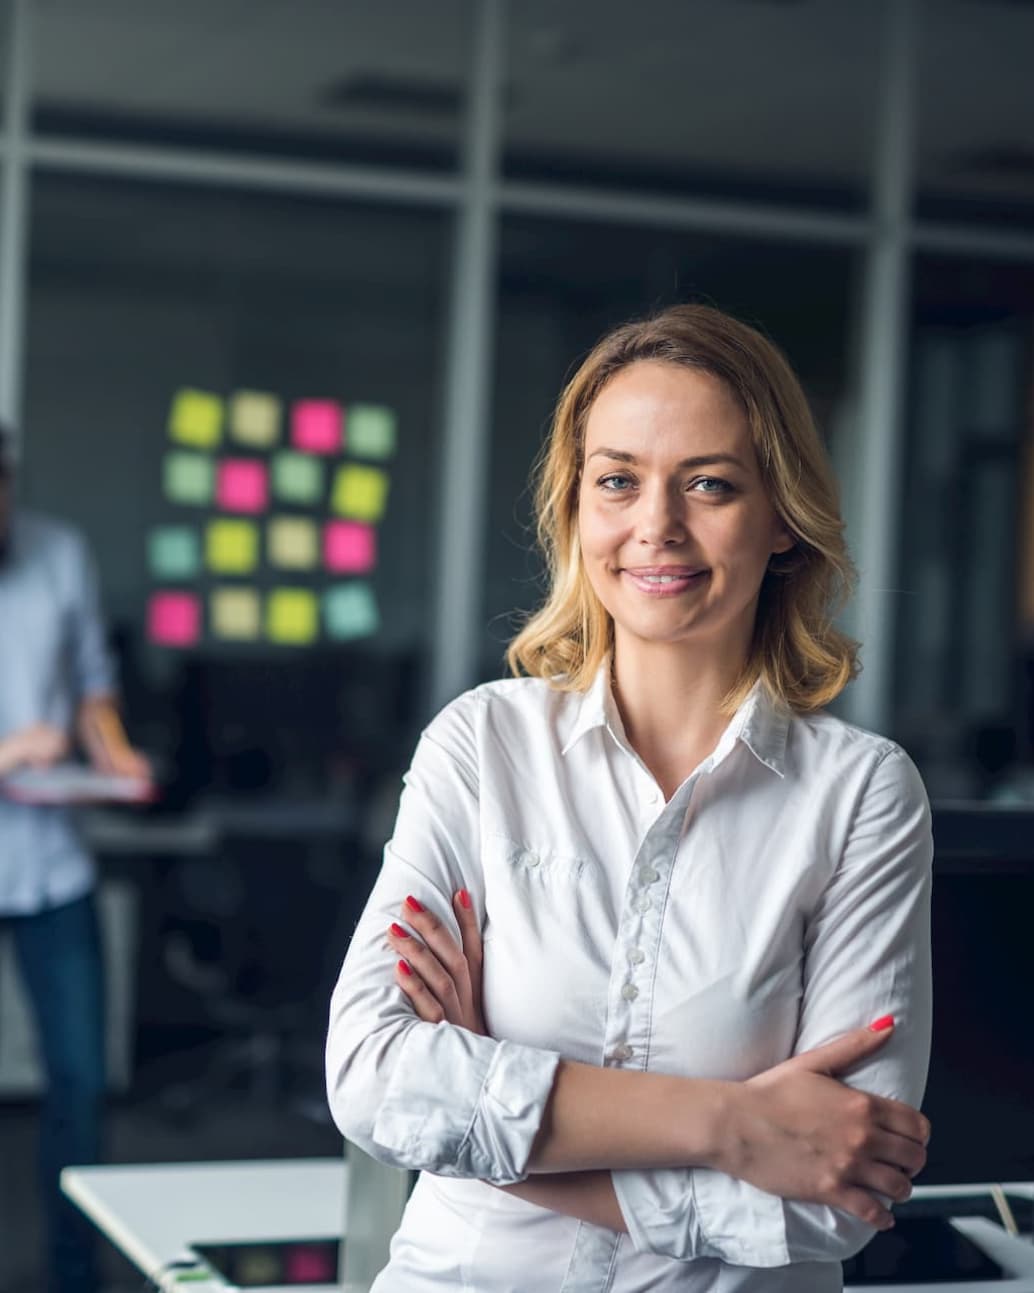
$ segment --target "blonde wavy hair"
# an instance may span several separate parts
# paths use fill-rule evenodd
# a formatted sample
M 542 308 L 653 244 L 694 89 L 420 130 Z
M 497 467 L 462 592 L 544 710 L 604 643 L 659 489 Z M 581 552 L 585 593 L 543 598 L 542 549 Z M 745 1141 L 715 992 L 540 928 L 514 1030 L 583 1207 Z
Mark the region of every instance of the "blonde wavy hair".
M 833 622 L 854 587 L 855 571 L 846 547 L 835 479 L 800 384 L 781 352 L 756 330 L 711 307 L 687 303 L 617 328 L 598 342 L 560 395 L 549 437 L 536 468 L 535 500 L 538 538 L 547 563 L 549 593 L 543 606 L 532 615 L 507 649 L 507 661 L 513 673 L 542 677 L 561 690 L 586 691 L 613 645 L 612 619 L 599 601 L 583 568 L 578 533 L 578 498 L 587 416 L 600 391 L 621 370 L 639 361 L 660 361 L 710 373 L 724 382 L 745 410 L 763 483 L 775 511 L 794 541 L 794 547 L 771 558 L 760 592 L 752 644 L 742 672 L 722 701 L 723 713 L 732 714 L 759 677 L 774 699 L 801 713 L 827 705 L 858 672 L 858 643 L 838 631 Z

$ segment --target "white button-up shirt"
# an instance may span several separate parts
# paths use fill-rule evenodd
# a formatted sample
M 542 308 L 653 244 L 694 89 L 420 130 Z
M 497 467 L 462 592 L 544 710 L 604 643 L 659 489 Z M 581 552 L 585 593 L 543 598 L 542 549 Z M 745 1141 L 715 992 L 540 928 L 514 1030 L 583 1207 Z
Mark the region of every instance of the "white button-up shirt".
M 839 1260 L 857 1251 L 873 1232 L 857 1219 L 823 1206 L 787 1201 L 708 1169 L 615 1171 L 612 1176 L 627 1236 L 553 1213 L 491 1188 L 522 1179 L 559 1059 L 696 1077 L 742 1080 L 888 1012 L 897 1018 L 894 1038 L 848 1080 L 867 1090 L 918 1105 L 924 1088 L 930 1037 L 929 893 L 932 847 L 928 802 L 915 766 L 896 744 L 825 714 L 789 715 L 756 684 L 712 752 L 667 801 L 626 739 L 604 670 L 587 694 L 563 693 L 534 678 L 488 683 L 454 701 L 427 727 L 407 775 L 393 839 L 333 994 L 327 1053 L 328 1092 L 335 1119 L 345 1135 L 381 1160 L 422 1171 L 392 1248 L 391 1264 L 374 1285 L 380 1293 L 451 1289 L 482 1293 L 630 1293 L 641 1290 L 822 1293 L 842 1287 Z M 420 1021 L 393 981 L 394 957 L 383 936 L 410 893 L 455 928 L 450 896 L 468 888 L 483 925 L 486 1036 Z

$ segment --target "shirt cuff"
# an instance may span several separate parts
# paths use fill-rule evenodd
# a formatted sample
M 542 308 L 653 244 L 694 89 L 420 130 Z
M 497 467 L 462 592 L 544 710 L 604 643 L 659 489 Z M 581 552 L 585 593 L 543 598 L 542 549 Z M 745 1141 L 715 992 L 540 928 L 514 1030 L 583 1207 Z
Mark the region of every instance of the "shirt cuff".
M 782 1199 L 711 1169 L 696 1168 L 687 1170 L 615 1171 L 612 1176 L 616 1196 L 635 1250 L 687 1261 L 702 1258 L 714 1258 L 732 1265 L 767 1268 L 789 1264 Z
M 395 1063 L 373 1127 L 373 1140 L 407 1166 L 444 1176 L 480 1179 L 500 1186 L 525 1179 L 527 1162 L 551 1092 L 559 1054 L 478 1036 L 454 1025 L 421 1023 L 410 1029 Z

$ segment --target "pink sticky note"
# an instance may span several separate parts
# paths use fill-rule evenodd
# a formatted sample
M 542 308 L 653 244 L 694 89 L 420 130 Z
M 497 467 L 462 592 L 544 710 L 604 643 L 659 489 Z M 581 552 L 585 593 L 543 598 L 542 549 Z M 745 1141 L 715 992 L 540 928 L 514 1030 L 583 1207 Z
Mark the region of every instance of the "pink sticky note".
M 159 645 L 183 647 L 195 644 L 199 638 L 201 625 L 201 611 L 199 599 L 193 594 L 170 592 L 160 592 L 151 596 L 148 606 L 147 623 L 149 640 Z
M 343 411 L 339 402 L 328 400 L 304 400 L 294 404 L 292 412 L 292 441 L 295 449 L 314 454 L 332 454 L 341 452 L 343 441 Z
M 368 571 L 374 566 L 376 559 L 376 536 L 373 526 L 360 523 L 343 521 L 332 521 L 327 524 L 324 531 L 324 559 L 327 570 L 339 573 L 359 573 Z
M 268 505 L 268 478 L 266 464 L 248 459 L 226 459 L 219 464 L 217 482 L 217 502 L 222 509 L 233 512 L 256 513 L 265 511 Z

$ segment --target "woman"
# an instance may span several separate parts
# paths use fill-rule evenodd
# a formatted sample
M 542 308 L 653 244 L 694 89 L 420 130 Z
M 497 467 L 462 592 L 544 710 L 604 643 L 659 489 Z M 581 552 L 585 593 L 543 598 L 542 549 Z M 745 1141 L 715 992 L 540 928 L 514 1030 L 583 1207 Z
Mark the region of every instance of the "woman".
M 712 309 L 687 305 L 618 329 L 597 344 L 560 399 L 538 487 L 540 532 L 552 574 L 549 598 L 509 651 L 516 678 L 482 686 L 452 702 L 425 731 L 410 769 L 384 866 L 352 942 L 332 1002 L 327 1058 L 330 1105 L 343 1133 L 379 1159 L 422 1171 L 376 1289 L 396 1293 L 436 1290 L 702 1290 L 827 1291 L 841 1287 L 840 1262 L 885 1226 L 924 1162 L 928 1125 L 916 1109 L 925 1082 L 930 1022 L 928 915 L 932 847 L 927 800 L 914 766 L 898 746 L 822 712 L 856 672 L 855 645 L 832 627 L 832 611 L 850 576 L 834 485 L 800 387 L 781 355 L 758 333 Z

